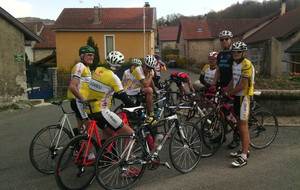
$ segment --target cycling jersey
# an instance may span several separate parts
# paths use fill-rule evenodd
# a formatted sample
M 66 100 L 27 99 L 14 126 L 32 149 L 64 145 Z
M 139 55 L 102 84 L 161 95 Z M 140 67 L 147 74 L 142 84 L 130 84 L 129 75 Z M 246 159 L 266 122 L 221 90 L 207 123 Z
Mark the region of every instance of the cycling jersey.
M 254 85 L 254 68 L 252 64 L 248 59 L 245 58 L 239 63 L 234 62 L 233 65 L 233 81 L 234 89 L 241 81 L 242 77 L 249 79 L 247 84 L 246 85 L 241 91 L 236 94 L 236 96 L 243 96 L 248 95 L 252 96 L 253 94 L 254 88 L 253 83 Z
M 215 68 L 211 69 L 209 64 L 205 65 L 202 69 L 200 75 L 200 79 L 199 79 L 202 83 L 201 79 L 201 76 L 204 76 L 204 79 L 203 77 L 205 84 L 204 82 L 205 87 L 208 83 L 208 85 L 212 85 L 214 80 L 214 77 L 216 69 Z
M 184 79 L 186 76 L 190 76 L 186 73 L 182 72 L 173 72 L 175 73 L 171 73 L 170 77 L 166 80 L 169 80 L 171 82 L 175 82 L 179 88 L 179 86 L 184 86 Z
M 141 81 L 145 79 L 144 71 L 143 70 L 141 66 L 137 66 L 131 73 L 130 69 L 128 69 L 124 72 L 122 82 L 124 86 L 124 88 L 126 92 L 131 90 L 136 89 L 143 87 L 143 84 L 142 86 Z
M 77 84 L 77 88 L 84 99 L 87 99 L 88 93 L 88 85 L 91 79 L 91 73 L 90 69 L 81 62 L 78 62 L 72 69 L 71 74 L 71 78 L 76 78 L 80 81 L 78 85 Z M 70 90 L 68 90 L 67 95 L 68 99 L 76 99 L 76 98 L 72 93 Z
M 109 109 L 111 106 L 111 102 L 113 93 L 116 92 L 123 90 L 123 87 L 121 82 L 117 75 L 110 70 L 106 68 L 102 67 L 98 67 L 94 73 L 90 82 L 89 87 L 89 91 L 88 99 L 97 99 L 97 101 L 91 103 L 93 113 L 100 112 L 105 109 Z M 85 111 L 89 113 L 90 112 L 87 108 Z
M 217 64 L 219 68 L 219 72 L 220 74 L 219 79 L 219 83 L 221 87 L 227 87 L 232 78 L 232 65 L 234 60 L 233 59 L 232 52 L 230 51 L 223 51 L 223 50 L 218 54 L 217 59 Z

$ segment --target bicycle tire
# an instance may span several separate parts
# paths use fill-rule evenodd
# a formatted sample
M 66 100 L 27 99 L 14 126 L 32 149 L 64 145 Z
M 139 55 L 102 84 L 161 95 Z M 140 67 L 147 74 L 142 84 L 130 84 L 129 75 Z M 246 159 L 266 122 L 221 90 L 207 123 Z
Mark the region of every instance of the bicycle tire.
M 276 115 L 271 111 L 267 109 L 263 108 L 260 108 L 252 112 L 253 114 L 250 115 L 248 123 L 250 139 L 250 145 L 254 148 L 258 149 L 262 149 L 268 147 L 275 139 L 277 135 L 278 131 L 278 123 Z
M 200 129 L 201 134 L 203 142 L 202 157 L 208 157 L 213 155 L 218 149 L 222 144 L 223 140 L 225 137 L 225 128 L 223 122 L 217 116 L 215 112 L 213 112 L 200 119 L 196 124 Z M 216 142 L 213 140 L 217 138 L 219 138 L 220 139 Z
M 59 125 L 50 125 L 42 129 L 36 134 L 31 142 L 30 146 L 29 151 L 30 160 L 35 169 L 40 172 L 46 174 L 54 174 L 55 170 L 56 162 L 57 164 L 58 157 L 62 150 L 65 146 L 70 140 L 73 136 L 69 130 L 65 128 L 63 128 L 61 134 L 58 146 L 56 148 L 55 146 L 57 142 L 58 136 L 59 131 L 61 130 L 61 126 Z
M 86 135 L 81 135 L 73 138 L 63 150 L 59 157 L 57 165 L 55 174 L 55 178 L 56 182 L 61 189 L 74 190 L 84 189 L 89 186 L 92 182 L 94 178 L 94 161 L 89 163 L 85 166 L 81 165 L 86 155 L 84 153 L 87 147 L 87 143 L 83 142 L 88 139 L 88 135 L 84 134 Z M 90 146 L 92 146 L 94 154 L 98 151 L 99 147 L 95 139 L 92 138 L 91 141 Z M 84 145 L 83 150 L 80 154 L 77 161 L 75 161 L 76 156 L 73 155 L 80 149 L 82 144 Z
M 141 160 L 146 160 L 147 154 L 143 141 L 138 138 L 128 134 L 121 134 L 111 138 L 107 140 L 99 151 L 96 157 L 97 161 L 95 165 L 95 170 L 96 178 L 99 183 L 103 188 L 111 190 L 112 189 L 128 189 L 132 187 L 141 177 L 145 171 L 146 165 L 141 163 Z M 126 160 L 123 154 L 128 146 L 123 146 L 133 139 L 135 140 L 132 148 L 133 151 L 129 154 L 130 160 Z M 133 173 L 129 173 L 132 171 L 136 171 L 136 175 Z M 133 164 L 128 165 L 129 161 Z
M 172 164 L 176 170 L 182 173 L 187 173 L 191 171 L 196 167 L 200 160 L 202 152 L 202 140 L 201 135 L 199 130 L 195 124 L 190 122 L 185 122 L 181 123 L 177 123 L 177 125 L 171 136 L 169 150 L 170 159 L 172 163 Z

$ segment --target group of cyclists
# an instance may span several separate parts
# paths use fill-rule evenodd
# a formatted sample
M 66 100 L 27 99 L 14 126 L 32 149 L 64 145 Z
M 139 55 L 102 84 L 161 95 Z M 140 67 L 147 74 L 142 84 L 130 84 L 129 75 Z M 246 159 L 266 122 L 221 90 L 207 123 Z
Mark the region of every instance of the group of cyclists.
M 123 122 L 121 118 L 115 113 L 110 110 L 112 99 L 113 97 L 122 100 L 126 107 L 131 107 L 135 106 L 128 96 L 141 93 L 145 95 L 145 100 L 149 116 L 144 120 L 154 126 L 157 122 L 154 116 L 152 101 L 153 94 L 159 94 L 160 92 L 156 87 L 160 78 L 160 57 L 148 55 L 144 58 L 144 63 L 139 59 L 135 58 L 131 60 L 131 67 L 125 71 L 121 80 L 115 73 L 121 67 L 124 62 L 124 56 L 121 52 L 113 51 L 108 54 L 106 60 L 108 64 L 104 67 L 97 67 L 92 75 L 89 67 L 93 62 L 95 51 L 91 46 L 83 46 L 79 50 L 80 61 L 73 68 L 71 74 L 71 80 L 68 91 L 68 98 L 71 99 L 71 108 L 75 111 L 79 130 L 84 126 L 89 126 L 90 122 L 89 117 L 93 117 L 98 122 L 97 124 L 103 131 L 105 140 L 117 132 L 119 134 L 126 133 L 130 134 L 134 133 L 133 129 Z M 204 88 L 208 91 L 215 92 L 217 86 L 223 88 L 222 97 L 233 96 L 233 107 L 236 118 L 239 131 L 239 138 L 234 137 L 233 141 L 227 146 L 230 148 L 236 148 L 241 142 L 242 148 L 239 152 L 231 154 L 238 158 L 230 164 L 235 167 L 240 167 L 247 164 L 249 148 L 249 143 L 248 120 L 250 105 L 250 98 L 253 94 L 254 68 L 250 61 L 245 58 L 247 47 L 246 43 L 240 42 L 232 43 L 233 33 L 225 29 L 219 35 L 220 43 L 223 49 L 219 53 L 215 52 L 211 52 L 208 57 L 209 65 L 204 66 L 200 74 L 199 81 L 192 83 L 190 75 L 185 72 L 175 72 L 171 74 L 167 80 L 166 86 L 169 86 L 172 82 L 176 83 L 181 94 L 193 93 L 197 90 Z M 97 99 L 91 105 L 92 113 L 79 102 L 90 99 Z M 91 152 L 87 159 L 94 159 L 95 155 Z M 211 141 L 221 141 L 217 137 Z M 188 92 L 185 87 L 186 83 L 190 92 Z

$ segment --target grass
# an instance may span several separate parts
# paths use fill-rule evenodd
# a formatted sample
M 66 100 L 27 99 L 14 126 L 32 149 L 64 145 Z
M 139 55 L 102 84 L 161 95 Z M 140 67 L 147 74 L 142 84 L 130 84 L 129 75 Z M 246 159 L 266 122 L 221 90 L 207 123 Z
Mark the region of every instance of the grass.
M 27 107 L 33 107 L 32 103 L 31 103 L 27 100 L 20 100 L 10 105 L 0 107 L 0 112 L 1 112 L 9 110 L 15 110 L 24 109 L 25 107 L 29 108 Z
M 284 90 L 300 90 L 300 80 L 290 80 L 290 78 L 288 77 L 257 77 L 256 75 L 255 80 L 255 89 L 265 89 Z

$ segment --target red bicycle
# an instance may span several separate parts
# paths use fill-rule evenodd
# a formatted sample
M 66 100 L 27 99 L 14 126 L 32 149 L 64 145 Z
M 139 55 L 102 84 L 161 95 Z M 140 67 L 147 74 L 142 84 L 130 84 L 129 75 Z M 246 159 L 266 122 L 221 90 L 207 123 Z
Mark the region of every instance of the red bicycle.
M 97 121 L 91 118 L 91 124 L 88 129 L 87 133 L 77 136 L 70 141 L 65 147 L 62 151 L 59 157 L 56 168 L 55 177 L 57 183 L 60 188 L 69 190 L 82 189 L 86 188 L 93 181 L 95 174 L 94 166 L 95 160 L 95 156 L 97 152 L 102 145 L 101 138 L 97 126 Z M 92 99 L 94 100 L 80 101 L 86 106 L 88 106 L 92 114 L 90 103 L 96 100 Z M 127 118 L 125 113 L 121 113 L 117 115 L 120 115 L 124 123 L 128 124 Z

